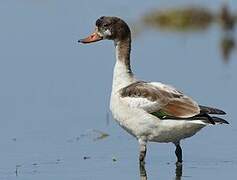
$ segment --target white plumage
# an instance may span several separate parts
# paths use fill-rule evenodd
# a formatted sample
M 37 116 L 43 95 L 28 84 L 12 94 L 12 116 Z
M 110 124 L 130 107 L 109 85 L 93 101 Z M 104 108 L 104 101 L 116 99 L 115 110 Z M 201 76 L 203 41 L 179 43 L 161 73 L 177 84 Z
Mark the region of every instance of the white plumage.
M 187 96 L 173 87 L 159 82 L 149 82 L 137 81 L 137 80 L 132 73 L 130 65 L 130 59 L 131 37 L 130 30 L 127 24 L 122 19 L 115 17 L 107 17 L 103 16 L 96 21 L 96 31 L 88 37 L 79 41 L 83 43 L 90 43 L 105 39 L 113 40 L 116 48 L 116 62 L 113 74 L 113 82 L 110 103 L 110 108 L 114 118 L 125 130 L 138 139 L 140 150 L 139 162 L 143 162 L 146 154 L 146 144 L 148 141 L 159 142 L 173 142 L 176 146 L 176 150 L 177 162 L 182 163 L 182 150 L 180 146 L 180 140 L 190 137 L 197 133 L 202 128 L 209 124 L 222 123 L 228 124 L 228 122 L 218 117 L 212 117 L 207 114 L 225 114 L 225 112 L 218 109 L 204 106 L 200 106 L 191 98 Z

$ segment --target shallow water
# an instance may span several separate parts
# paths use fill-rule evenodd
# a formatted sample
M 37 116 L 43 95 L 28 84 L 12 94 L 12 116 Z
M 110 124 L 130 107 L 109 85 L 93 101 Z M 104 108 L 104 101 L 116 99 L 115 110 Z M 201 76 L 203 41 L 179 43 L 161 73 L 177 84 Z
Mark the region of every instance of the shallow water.
M 1 50 L 0 59 L 0 125 L 0 179 L 8 180 L 15 179 L 30 180 L 45 179 L 81 179 L 85 180 L 98 179 L 145 179 L 144 172 L 140 178 L 138 159 L 138 148 L 136 140 L 119 127 L 112 119 L 108 109 L 114 61 L 114 51 L 112 42 L 106 41 L 86 46 L 77 44 L 77 39 L 88 35 L 94 28 L 94 22 L 100 15 L 114 15 L 122 17 L 132 25 L 138 25 L 143 15 L 153 9 L 160 9 L 170 7 L 181 7 L 186 4 L 190 4 L 189 0 L 172 2 L 166 0 L 135 3 L 123 0 L 119 1 L 104 0 L 96 2 L 92 1 L 32 0 L 9 0 L 0 2 L 0 19 L 1 23 L 0 36 L 0 46 Z M 237 131 L 235 118 L 237 114 L 235 106 L 237 87 L 236 81 L 237 53 L 236 47 L 230 55 L 228 61 L 224 61 L 220 49 L 220 43 L 224 33 L 218 24 L 213 24 L 204 31 L 186 32 L 175 32 L 143 27 L 143 31 L 137 35 L 133 42 L 132 57 L 133 68 L 138 77 L 145 80 L 161 81 L 172 85 L 180 89 L 197 100 L 200 104 L 214 106 L 224 109 L 229 114 L 225 117 L 231 125 L 207 127 L 195 136 L 182 142 L 184 157 L 184 163 L 181 176 L 179 169 L 176 174 L 174 147 L 172 144 L 149 144 L 146 162 L 146 171 L 147 179 L 213 179 L 236 178 L 237 162 L 237 148 L 236 139 Z M 204 0 L 198 0 L 193 3 L 218 11 L 222 3 L 221 0 L 210 1 Z M 231 9 L 236 12 L 237 1 L 228 1 Z M 101 139 L 101 131 L 109 135 Z M 233 39 L 237 39 L 236 28 Z

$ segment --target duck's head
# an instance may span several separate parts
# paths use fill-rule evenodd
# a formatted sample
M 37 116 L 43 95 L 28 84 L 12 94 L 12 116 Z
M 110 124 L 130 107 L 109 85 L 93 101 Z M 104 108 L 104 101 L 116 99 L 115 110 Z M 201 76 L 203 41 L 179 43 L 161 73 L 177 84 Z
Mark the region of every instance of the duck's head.
M 103 16 L 98 19 L 97 19 L 95 24 L 96 26 L 95 31 L 89 36 L 83 39 L 81 39 L 77 42 L 84 43 L 90 43 L 98 41 L 105 39 L 117 41 L 121 41 L 125 39 L 130 38 L 130 30 L 127 24 L 121 19 L 117 17 L 113 17 Z

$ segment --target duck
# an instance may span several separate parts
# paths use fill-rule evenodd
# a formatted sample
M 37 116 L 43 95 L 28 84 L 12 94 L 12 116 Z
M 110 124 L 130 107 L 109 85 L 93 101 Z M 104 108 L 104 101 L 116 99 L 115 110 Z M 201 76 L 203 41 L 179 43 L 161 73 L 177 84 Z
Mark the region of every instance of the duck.
M 193 99 L 174 87 L 160 82 L 150 82 L 137 79 L 132 71 L 130 63 L 131 41 L 131 32 L 127 23 L 119 17 L 107 16 L 103 16 L 95 21 L 95 30 L 92 34 L 85 38 L 78 40 L 79 43 L 88 44 L 103 40 L 110 40 L 114 41 L 116 60 L 114 67 L 112 85 L 112 89 L 110 101 L 110 109 L 114 118 L 123 129 L 124 129 L 138 140 L 139 148 L 139 162 L 144 164 L 146 155 L 148 142 L 167 143 L 172 143 L 176 146 L 175 153 L 177 159 L 176 163 L 182 164 L 183 160 L 182 154 L 181 141 L 194 135 L 203 128 L 208 125 L 225 124 L 230 124 L 224 119 L 217 116 L 226 114 L 224 111 L 216 108 L 200 105 Z

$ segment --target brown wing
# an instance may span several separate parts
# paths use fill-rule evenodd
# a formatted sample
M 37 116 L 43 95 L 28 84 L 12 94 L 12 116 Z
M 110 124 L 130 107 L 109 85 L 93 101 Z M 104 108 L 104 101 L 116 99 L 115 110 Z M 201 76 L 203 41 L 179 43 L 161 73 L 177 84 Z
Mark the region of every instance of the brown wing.
M 197 103 L 190 98 L 174 88 L 170 86 L 155 82 L 156 83 L 149 83 L 140 81 L 132 84 L 126 87 L 121 89 L 120 92 L 121 97 L 127 99 L 127 103 L 132 105 L 138 108 L 142 108 L 148 112 L 150 113 L 155 112 L 162 110 L 165 113 L 170 116 L 182 118 L 185 118 L 194 116 L 200 113 L 200 109 Z
M 169 115 L 171 115 L 177 117 L 191 117 L 200 113 L 200 110 L 196 102 L 194 101 L 190 98 L 186 96 L 185 97 L 170 99 L 169 103 L 161 109 Z

